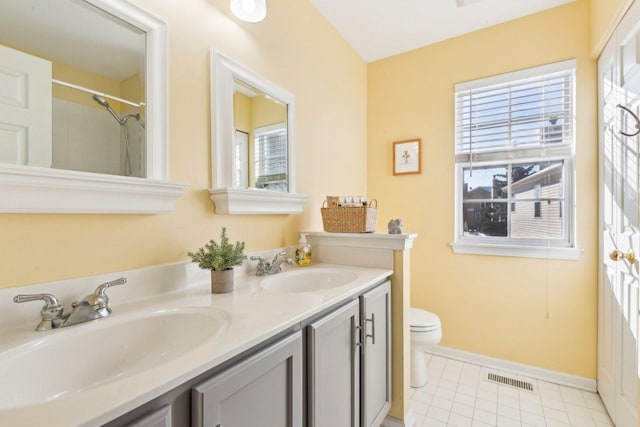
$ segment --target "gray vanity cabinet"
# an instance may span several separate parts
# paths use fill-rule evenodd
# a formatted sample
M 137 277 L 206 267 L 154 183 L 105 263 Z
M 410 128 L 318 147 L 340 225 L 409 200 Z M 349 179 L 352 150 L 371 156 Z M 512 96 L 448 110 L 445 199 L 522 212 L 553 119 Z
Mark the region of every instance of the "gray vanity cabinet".
M 250 426 L 281 427 L 302 427 L 303 423 L 302 334 L 298 331 L 232 367 L 221 372 L 193 388 L 192 395 L 192 425 L 211 427 L 246 427 Z
M 307 361 L 308 395 L 307 415 L 309 420 L 309 427 L 360 427 L 360 369 L 359 334 L 360 317 L 359 300 L 354 300 L 307 326 L 307 341 L 308 357 Z
M 391 329 L 390 282 L 386 282 L 307 326 L 307 362 L 308 400 L 307 415 L 310 427 L 379 427 L 389 410 L 391 399 Z

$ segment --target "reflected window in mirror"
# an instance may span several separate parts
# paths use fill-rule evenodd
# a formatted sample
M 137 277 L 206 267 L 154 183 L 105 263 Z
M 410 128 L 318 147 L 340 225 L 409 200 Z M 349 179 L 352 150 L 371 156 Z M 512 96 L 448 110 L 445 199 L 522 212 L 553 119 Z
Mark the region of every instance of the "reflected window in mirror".
M 286 122 L 255 129 L 254 149 L 255 165 L 255 187 L 265 189 L 284 192 L 288 192 L 287 155 L 287 131 Z

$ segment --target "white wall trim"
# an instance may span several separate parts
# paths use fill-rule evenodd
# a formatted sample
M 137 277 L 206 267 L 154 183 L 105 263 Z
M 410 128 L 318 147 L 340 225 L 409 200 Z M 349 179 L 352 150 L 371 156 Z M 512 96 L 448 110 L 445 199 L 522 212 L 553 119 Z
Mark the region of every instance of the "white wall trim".
M 54 170 L 50 169 L 9 165 L 1 165 L 0 170 L 0 213 L 45 213 L 108 214 L 155 214 L 173 212 L 175 200 L 183 194 L 188 184 L 113 175 L 107 175 L 73 171 Z
M 215 212 L 219 214 L 295 214 L 303 212 L 303 207 L 309 199 L 309 195 L 291 193 L 270 191 L 252 188 L 243 189 L 225 188 L 209 189 L 210 197 L 215 205 Z
M 405 415 L 404 420 L 399 419 L 391 416 L 386 416 L 381 425 L 383 427 L 414 427 L 415 423 L 415 418 L 410 408 L 409 411 Z
M 367 248 L 381 249 L 402 250 L 412 249 L 413 245 L 413 240 L 417 238 L 418 234 L 393 234 L 371 233 L 336 233 L 314 232 L 304 232 L 310 240 L 311 244 L 330 246 Z
M 430 349 L 428 353 L 482 366 L 506 372 L 510 372 L 519 375 L 523 375 L 532 378 L 556 384 L 575 388 L 591 392 L 597 392 L 597 383 L 595 379 L 583 377 L 575 375 L 511 361 L 506 360 L 464 351 L 443 346 L 437 346 Z

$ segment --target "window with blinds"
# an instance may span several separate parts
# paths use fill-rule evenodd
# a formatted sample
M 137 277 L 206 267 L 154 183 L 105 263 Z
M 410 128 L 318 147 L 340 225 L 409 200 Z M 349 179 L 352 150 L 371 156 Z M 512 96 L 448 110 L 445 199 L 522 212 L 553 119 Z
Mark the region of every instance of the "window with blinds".
M 288 155 L 287 130 L 286 123 L 283 123 L 254 129 L 254 135 L 255 183 L 257 188 L 262 188 L 277 191 L 288 192 L 288 176 L 287 172 L 288 162 Z
M 575 89 L 575 61 L 571 60 L 459 84 L 455 88 L 455 158 L 457 174 L 456 195 L 456 243 L 568 247 L 573 245 L 573 196 L 571 178 L 573 174 Z
M 563 62 L 456 85 L 456 160 L 469 161 L 515 156 L 520 151 L 524 157 L 535 151 L 571 153 L 573 142 L 575 61 Z

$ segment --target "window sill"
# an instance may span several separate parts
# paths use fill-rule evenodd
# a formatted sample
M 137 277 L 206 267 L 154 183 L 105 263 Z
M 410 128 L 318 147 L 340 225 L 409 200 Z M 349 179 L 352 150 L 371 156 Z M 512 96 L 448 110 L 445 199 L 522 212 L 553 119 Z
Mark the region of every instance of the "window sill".
M 582 253 L 582 249 L 567 247 L 546 247 L 499 244 L 489 244 L 467 243 L 456 242 L 451 244 L 454 253 L 459 254 L 474 254 L 481 255 L 504 256 L 548 259 L 569 260 L 577 261 Z

